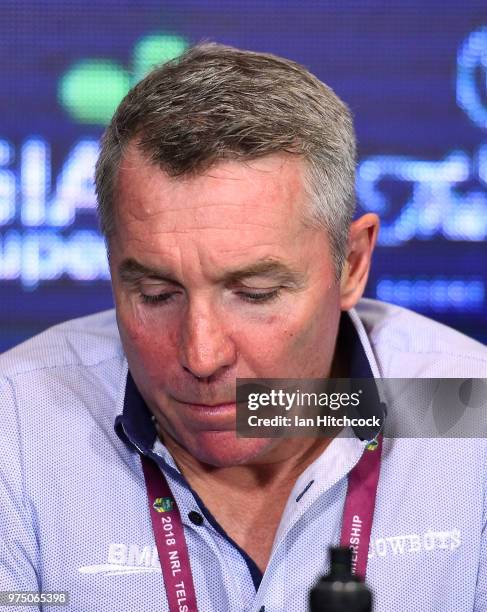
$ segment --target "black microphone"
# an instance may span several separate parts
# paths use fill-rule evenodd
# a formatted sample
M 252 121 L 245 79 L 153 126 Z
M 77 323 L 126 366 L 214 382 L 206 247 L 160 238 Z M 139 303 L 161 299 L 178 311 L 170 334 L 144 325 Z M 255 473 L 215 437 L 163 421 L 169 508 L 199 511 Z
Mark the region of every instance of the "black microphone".
M 310 612 L 372 612 L 372 594 L 361 579 L 352 573 L 352 550 L 347 547 L 330 547 L 330 572 L 321 578 L 310 593 Z

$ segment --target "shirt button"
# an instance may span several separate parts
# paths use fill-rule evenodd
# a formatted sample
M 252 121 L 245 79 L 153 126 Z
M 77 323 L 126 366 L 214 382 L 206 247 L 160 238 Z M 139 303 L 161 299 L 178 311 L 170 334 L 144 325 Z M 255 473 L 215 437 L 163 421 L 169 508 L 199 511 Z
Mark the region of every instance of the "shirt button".
M 265 607 L 263 604 L 259 610 L 259 612 L 265 612 Z
M 199 513 L 195 511 L 189 511 L 188 516 L 189 520 L 194 524 L 199 526 L 203 524 L 204 520 L 203 516 Z

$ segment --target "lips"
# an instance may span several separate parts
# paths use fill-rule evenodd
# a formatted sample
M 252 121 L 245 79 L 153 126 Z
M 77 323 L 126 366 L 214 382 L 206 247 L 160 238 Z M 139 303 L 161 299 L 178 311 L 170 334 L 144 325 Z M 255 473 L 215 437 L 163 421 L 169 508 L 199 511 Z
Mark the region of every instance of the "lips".
M 234 405 L 234 402 L 225 402 L 214 404 L 192 403 L 194 402 L 180 402 L 197 408 L 199 407 L 208 409 L 215 408 L 222 408 L 222 407 Z
M 236 404 L 233 402 L 213 404 L 207 404 L 187 402 L 176 400 L 176 404 L 175 409 L 186 413 L 192 424 L 201 426 L 205 428 L 210 425 L 219 429 L 222 427 L 225 429 L 229 427 L 234 428 L 235 424 Z
M 215 402 L 214 400 L 206 402 L 187 400 L 183 400 L 173 396 L 173 400 L 178 403 L 193 407 L 212 408 L 217 408 L 231 405 L 236 404 L 234 400 L 221 401 Z
M 219 404 L 213 405 L 201 404 L 187 403 L 185 402 L 181 404 L 187 408 L 193 411 L 206 414 L 222 414 L 231 411 L 235 409 L 235 402 L 229 403 Z

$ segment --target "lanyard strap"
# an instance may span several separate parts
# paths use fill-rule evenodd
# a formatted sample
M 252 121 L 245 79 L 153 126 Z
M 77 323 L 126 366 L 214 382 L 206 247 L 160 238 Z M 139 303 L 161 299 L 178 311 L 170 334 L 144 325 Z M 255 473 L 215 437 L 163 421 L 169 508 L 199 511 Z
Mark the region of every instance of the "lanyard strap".
M 168 485 L 166 478 L 153 461 L 143 456 L 142 464 L 147 490 L 152 525 L 162 571 L 170 612 L 197 612 L 196 598 L 188 551 L 183 529 L 183 525 L 177 504 Z
M 170 612 L 198 612 L 194 585 L 183 525 L 178 507 L 164 475 L 155 462 L 142 455 L 142 464 L 146 485 L 153 531 L 158 551 Z M 347 494 L 344 509 L 341 537 L 341 545 L 352 547 L 352 570 L 361 577 L 365 577 L 368 555 L 368 551 L 381 463 L 382 436 L 378 436 L 378 444 L 374 450 L 365 449 L 360 459 L 349 475 Z
M 352 548 L 352 571 L 360 577 L 365 578 L 368 556 L 368 552 L 380 472 L 382 448 L 382 435 L 379 435 L 374 446 L 366 447 L 359 461 L 350 473 L 348 479 L 348 486 L 343 515 L 341 538 L 341 545 Z

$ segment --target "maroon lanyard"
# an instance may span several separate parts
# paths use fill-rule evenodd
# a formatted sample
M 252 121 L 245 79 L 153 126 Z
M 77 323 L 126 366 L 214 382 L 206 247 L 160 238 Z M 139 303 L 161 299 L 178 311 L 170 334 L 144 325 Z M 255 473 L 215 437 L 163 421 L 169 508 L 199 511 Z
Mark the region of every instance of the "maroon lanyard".
M 142 455 L 142 464 L 146 485 L 152 524 L 168 600 L 170 612 L 197 612 L 197 602 L 187 546 L 180 514 L 178 507 L 164 475 L 155 462 Z M 348 477 L 348 487 L 344 509 L 340 545 L 352 547 L 352 560 L 354 572 L 361 577 L 365 576 L 368 557 L 368 551 L 381 463 L 382 436 L 378 436 L 378 444 L 373 451 L 366 449 Z
M 380 472 L 382 448 L 382 435 L 379 435 L 376 442 L 367 446 L 358 462 L 348 476 L 348 488 L 344 507 L 340 542 L 342 546 L 349 546 L 352 550 L 352 571 L 360 577 L 365 579 L 368 557 L 368 552 Z
M 197 612 L 197 606 L 194 585 L 183 525 L 178 507 L 163 473 L 155 463 L 146 457 L 142 455 L 142 464 L 147 490 L 152 525 L 165 585 L 170 612 Z

